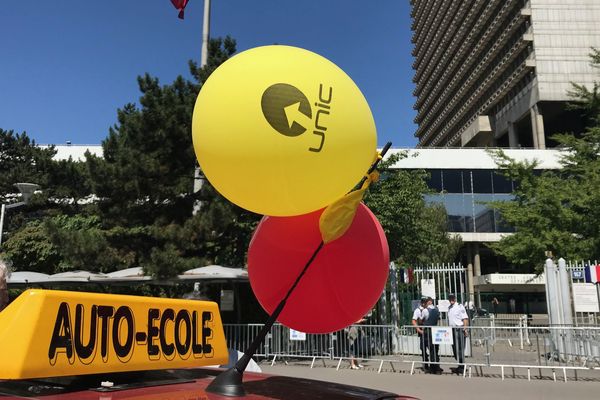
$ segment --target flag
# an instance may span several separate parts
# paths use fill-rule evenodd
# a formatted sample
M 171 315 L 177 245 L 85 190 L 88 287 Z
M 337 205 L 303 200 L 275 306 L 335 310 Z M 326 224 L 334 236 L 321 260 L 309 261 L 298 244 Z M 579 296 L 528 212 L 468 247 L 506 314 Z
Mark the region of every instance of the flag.
M 593 283 L 598 284 L 600 281 L 600 264 L 593 266 L 586 266 L 585 269 L 585 282 L 588 283 Z
M 184 10 L 187 5 L 189 0 L 171 0 L 171 1 L 173 5 L 179 12 L 178 16 L 180 19 L 184 19 Z
M 413 268 L 403 268 L 399 270 L 399 278 L 401 283 L 409 284 L 414 282 L 414 272 Z
M 327 207 L 321 215 L 319 221 L 319 227 L 323 241 L 325 244 L 333 241 L 341 237 L 348 230 L 352 223 L 358 207 L 370 183 L 378 180 L 379 174 L 375 171 L 368 175 L 361 188 L 357 190 L 350 192 Z
M 400 283 L 406 283 L 405 269 L 404 268 L 400 268 L 402 269 L 399 269 L 399 279 Z
M 414 281 L 414 269 L 412 268 L 408 268 L 407 271 L 407 283 L 413 283 Z

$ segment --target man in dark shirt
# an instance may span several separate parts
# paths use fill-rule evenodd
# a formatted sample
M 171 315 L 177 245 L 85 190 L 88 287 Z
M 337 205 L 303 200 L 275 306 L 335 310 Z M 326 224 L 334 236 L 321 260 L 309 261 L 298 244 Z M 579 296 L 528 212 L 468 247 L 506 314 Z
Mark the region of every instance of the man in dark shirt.
M 430 362 L 428 370 L 431 373 L 439 374 L 444 371 L 439 364 L 439 345 L 433 343 L 432 327 L 437 326 L 440 318 L 440 313 L 437 307 L 433 303 L 433 299 L 429 296 L 427 299 L 427 311 L 428 309 L 427 317 L 424 321 L 423 324 L 426 337 L 425 341 L 428 347 L 429 359 Z

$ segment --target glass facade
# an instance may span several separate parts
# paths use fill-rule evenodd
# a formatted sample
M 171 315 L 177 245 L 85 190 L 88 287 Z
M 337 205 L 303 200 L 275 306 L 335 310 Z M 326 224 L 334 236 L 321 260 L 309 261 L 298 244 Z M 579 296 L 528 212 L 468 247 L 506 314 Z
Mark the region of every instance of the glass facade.
M 445 206 L 448 216 L 448 231 L 453 232 L 513 232 L 514 230 L 503 222 L 498 212 L 491 209 L 487 203 L 494 201 L 503 201 L 512 200 L 513 182 L 494 170 L 442 169 L 431 169 L 428 185 L 435 193 L 426 195 L 426 201 L 430 203 L 439 203 Z

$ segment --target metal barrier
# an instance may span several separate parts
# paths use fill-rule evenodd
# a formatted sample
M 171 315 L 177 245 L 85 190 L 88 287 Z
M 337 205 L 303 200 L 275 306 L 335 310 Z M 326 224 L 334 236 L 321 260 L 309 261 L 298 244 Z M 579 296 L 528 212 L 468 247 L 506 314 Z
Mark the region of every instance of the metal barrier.
M 600 367 L 600 327 L 527 327 L 523 326 L 509 327 L 500 327 L 496 326 L 484 327 L 467 327 L 465 350 L 465 365 L 473 367 L 500 367 L 504 376 L 504 368 L 551 369 L 596 369 Z M 437 338 L 439 345 L 440 364 L 451 364 L 458 365 L 452 354 L 452 334 L 448 335 L 452 328 L 446 327 L 422 327 L 427 333 L 427 329 L 434 329 L 433 335 L 429 332 L 428 337 Z M 404 345 L 403 355 L 413 354 L 413 360 L 418 360 L 421 353 L 419 338 L 413 326 L 404 326 L 409 336 L 400 342 Z M 439 331 L 446 332 L 445 339 L 440 336 Z M 566 349 L 562 353 L 559 349 Z
M 372 358 L 378 356 L 389 356 L 394 354 L 393 343 L 398 329 L 390 325 L 353 325 L 343 330 L 326 334 L 305 334 L 291 330 L 280 324 L 274 324 L 264 343 L 262 343 L 255 355 L 264 357 L 277 356 L 293 358 L 313 357 L 335 359 L 341 357 L 348 357 L 350 353 L 350 341 L 348 337 L 348 332 L 351 327 L 355 327 L 357 331 L 357 337 L 353 344 L 353 350 L 356 356 L 362 358 Z M 224 324 L 225 334 L 229 347 L 239 350 L 246 349 L 263 326 L 263 324 Z
M 529 327 L 524 322 L 516 326 L 469 326 L 467 335 L 463 376 L 471 375 L 473 369 L 492 368 L 499 369 L 503 379 L 507 370 L 518 368 L 526 369 L 528 380 L 533 370 L 549 372 L 556 379 L 556 371 L 562 371 L 565 381 L 569 370 L 577 375 L 578 371 L 600 371 L 600 327 Z M 275 324 L 264 342 L 258 349 L 256 356 L 270 359 L 273 364 L 277 360 L 289 361 L 305 359 L 312 360 L 311 369 L 318 360 L 325 365 L 326 361 L 337 363 L 338 370 L 344 361 L 349 362 L 351 350 L 348 335 L 349 328 L 328 334 L 304 334 L 292 330 L 280 324 Z M 410 373 L 423 364 L 419 337 L 413 326 L 403 326 L 399 328 L 389 325 L 354 325 L 359 332 L 353 348 L 355 358 L 367 361 L 381 372 L 384 363 L 389 363 L 392 369 L 399 364 L 410 366 Z M 262 324 L 224 324 L 228 347 L 244 351 L 262 327 Z M 439 339 L 439 362 L 429 363 L 455 367 L 460 366 L 453 356 L 451 341 L 448 337 L 449 327 L 421 327 L 435 330 L 431 336 Z
M 530 345 L 529 333 L 534 331 L 530 329 L 528 315 L 523 315 L 512 318 L 497 318 L 493 316 L 483 318 L 474 318 L 471 322 L 471 328 L 491 328 L 483 330 L 490 333 L 486 338 L 490 341 L 491 345 L 495 345 L 499 341 L 506 341 L 509 346 L 518 345 L 521 350 L 524 349 L 525 344 Z M 474 335 L 478 332 L 474 332 L 473 341 L 479 341 L 475 344 L 480 344 L 483 339 L 480 335 Z

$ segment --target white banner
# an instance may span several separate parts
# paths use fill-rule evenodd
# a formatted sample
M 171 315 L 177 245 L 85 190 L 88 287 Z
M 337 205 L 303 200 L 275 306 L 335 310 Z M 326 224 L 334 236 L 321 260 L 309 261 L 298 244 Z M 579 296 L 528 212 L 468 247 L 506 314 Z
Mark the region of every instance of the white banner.
M 432 299 L 436 299 L 435 283 L 435 279 L 421 279 L 421 295 L 424 297 L 431 297 Z
M 575 312 L 600 312 L 598 301 L 598 297 L 597 290 L 594 283 L 573 283 L 573 297 L 575 309 Z
M 449 300 L 445 299 L 440 299 L 438 302 L 437 307 L 438 305 L 438 310 L 441 312 L 448 312 L 448 311 L 450 304 Z
M 294 330 L 290 328 L 290 340 L 295 340 L 302 341 L 306 340 L 306 333 L 295 330 Z
M 432 340 L 433 344 L 446 344 L 453 345 L 452 327 L 432 327 Z

